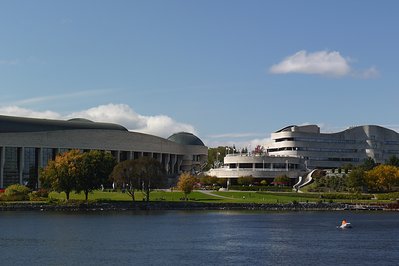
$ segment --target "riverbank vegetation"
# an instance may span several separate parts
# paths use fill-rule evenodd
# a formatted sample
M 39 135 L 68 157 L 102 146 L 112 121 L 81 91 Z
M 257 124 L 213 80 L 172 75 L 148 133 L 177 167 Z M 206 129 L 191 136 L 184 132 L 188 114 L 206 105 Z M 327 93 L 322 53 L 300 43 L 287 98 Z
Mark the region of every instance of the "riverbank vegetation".
M 218 203 L 245 203 L 268 204 L 307 203 L 331 203 L 368 204 L 396 203 L 399 197 L 399 193 L 383 193 L 375 195 L 371 194 L 339 193 L 306 193 L 284 192 L 257 192 L 229 191 L 223 192 L 194 190 L 187 197 L 187 202 Z M 3 202 L 14 202 L 21 200 L 28 202 L 28 200 L 45 203 L 62 204 L 68 204 L 68 202 L 86 202 L 84 193 L 71 192 L 67 202 L 65 192 L 50 192 L 47 196 L 43 190 L 41 194 L 34 197 L 32 192 L 23 198 L 5 198 L 1 195 L 0 198 Z M 131 202 L 131 196 L 120 190 L 116 191 L 110 190 L 104 191 L 96 190 L 91 193 L 89 202 Z M 184 192 L 179 191 L 159 190 L 151 191 L 150 202 L 175 202 L 186 201 Z M 140 191 L 136 191 L 135 196 L 137 202 L 146 201 L 146 195 Z
M 90 201 L 94 202 L 143 201 L 152 202 L 171 201 L 188 201 L 208 203 L 268 203 L 272 204 L 301 202 L 310 203 L 332 202 L 345 203 L 376 203 L 397 202 L 399 198 L 399 159 L 395 157 L 390 158 L 386 164 L 377 165 L 371 158 L 359 166 L 346 165 L 342 168 L 329 171 L 318 171 L 314 178 L 314 183 L 303 189 L 302 193 L 293 193 L 289 178 L 285 176 L 276 177 L 274 181 L 269 183 L 265 180 L 256 180 L 250 176 L 238 178 L 236 185 L 230 185 L 228 190 L 218 191 L 221 187 L 226 188 L 227 180 L 208 176 L 194 177 L 187 173 L 182 174 L 176 188 L 160 189 L 165 187 L 164 180 L 165 173 L 159 161 L 148 157 L 143 157 L 133 160 L 127 160 L 117 164 L 110 153 L 95 151 L 83 153 L 77 150 L 72 150 L 61 155 L 57 155 L 54 161 L 50 161 L 47 167 L 41 171 L 41 189 L 33 191 L 22 185 L 11 185 L 7 189 L 0 191 L 0 201 L 6 202 L 21 201 L 33 201 L 59 203 L 63 204 L 70 200 L 77 201 Z
M 358 194 L 361 193 L 373 193 L 371 194 L 387 193 L 399 191 L 399 158 L 393 156 L 384 164 L 376 164 L 373 159 L 369 158 L 364 161 L 364 163 L 356 167 L 350 164 L 345 165 L 343 168 L 333 169 L 329 174 L 325 171 L 321 171 L 313 177 L 314 181 L 311 185 L 303 189 L 304 191 L 311 192 L 332 192 L 337 193 L 341 192 Z

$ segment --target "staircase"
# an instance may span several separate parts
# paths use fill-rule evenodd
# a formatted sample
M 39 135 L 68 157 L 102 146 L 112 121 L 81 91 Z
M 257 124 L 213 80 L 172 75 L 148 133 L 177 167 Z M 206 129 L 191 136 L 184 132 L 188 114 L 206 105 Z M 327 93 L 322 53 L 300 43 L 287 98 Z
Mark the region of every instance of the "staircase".
M 307 185 L 313 181 L 312 174 L 318 169 L 314 169 L 314 170 L 307 174 L 305 178 L 304 179 L 301 175 L 299 178 L 299 181 L 293 186 L 293 190 L 297 192 L 302 192 L 298 189 Z

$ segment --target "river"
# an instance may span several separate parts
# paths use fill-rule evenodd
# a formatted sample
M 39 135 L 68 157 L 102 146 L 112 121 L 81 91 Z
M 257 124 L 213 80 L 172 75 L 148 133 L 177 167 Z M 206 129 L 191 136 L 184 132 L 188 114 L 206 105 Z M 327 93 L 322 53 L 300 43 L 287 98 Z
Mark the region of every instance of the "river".
M 14 212 L 0 212 L 0 253 L 1 265 L 399 265 L 399 213 L 389 212 L 350 212 L 346 211 L 326 212 L 283 212 L 227 211 L 174 211 L 82 213 L 40 212 Z M 344 230 L 335 228 L 344 217 L 355 226 L 351 229 Z

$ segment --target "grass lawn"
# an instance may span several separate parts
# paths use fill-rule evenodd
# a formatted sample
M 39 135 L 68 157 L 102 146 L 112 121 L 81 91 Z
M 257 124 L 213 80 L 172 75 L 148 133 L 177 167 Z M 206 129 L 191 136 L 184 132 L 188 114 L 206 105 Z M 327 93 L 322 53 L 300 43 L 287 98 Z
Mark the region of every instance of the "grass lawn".
M 213 192 L 206 194 L 199 191 L 194 191 L 188 195 L 189 201 L 225 203 L 291 203 L 295 201 L 298 202 L 318 202 L 322 200 L 325 202 L 332 202 L 360 203 L 364 203 L 368 204 L 373 203 L 382 203 L 391 202 L 393 201 L 381 200 L 361 200 L 339 199 L 330 200 L 328 199 L 320 199 L 319 193 L 298 193 L 290 192 L 291 193 L 280 192 Z M 89 201 L 131 201 L 131 197 L 127 193 L 117 192 L 111 192 L 95 191 L 89 194 Z M 150 195 L 150 201 L 180 201 L 184 196 L 183 192 L 172 191 L 174 192 L 158 191 L 153 191 Z M 66 199 L 65 193 L 61 193 L 51 192 L 49 197 L 53 199 Z M 70 195 L 70 199 L 75 200 L 84 200 L 84 193 L 79 194 L 71 193 Z M 142 192 L 136 192 L 135 197 L 136 201 L 142 201 L 144 196 Z
M 212 202 L 241 203 L 290 203 L 294 201 L 301 202 L 309 201 L 310 202 L 315 202 L 319 200 L 319 198 L 302 196 L 301 194 L 289 193 L 269 193 L 265 192 L 261 193 L 249 192 L 212 192 L 212 194 L 219 195 L 225 198 L 210 195 L 195 191 L 189 194 L 189 201 Z M 127 193 L 117 192 L 111 192 L 95 191 L 89 194 L 89 200 L 119 201 L 131 201 L 131 197 Z M 180 201 L 185 195 L 181 192 L 152 191 L 150 195 L 150 201 Z M 49 197 L 53 199 L 66 199 L 65 193 L 61 193 L 51 192 Z M 84 194 L 82 193 L 78 194 L 72 193 L 70 195 L 70 199 L 75 200 L 84 200 Z M 136 192 L 135 197 L 136 201 L 142 201 L 144 196 L 142 192 Z
M 93 200 L 116 201 L 132 201 L 131 197 L 126 193 L 119 192 L 112 192 L 94 191 L 93 193 L 89 193 L 89 200 Z M 150 193 L 150 201 L 181 201 L 179 200 L 185 196 L 182 192 L 172 192 L 158 191 L 154 191 Z M 200 192 L 193 192 L 188 195 L 189 200 L 193 201 L 210 202 L 220 202 L 224 199 L 214 196 L 207 195 Z M 49 197 L 53 199 L 66 199 L 65 193 L 50 192 Z M 75 200 L 84 200 L 84 194 L 82 193 L 78 194 L 72 193 L 70 195 L 70 199 Z M 140 192 L 135 192 L 135 201 L 142 201 L 144 197 L 144 194 Z
M 225 202 L 253 203 L 291 203 L 294 201 L 301 202 L 305 202 L 307 201 L 312 202 L 316 202 L 320 199 L 313 197 L 306 197 L 306 195 L 302 196 L 302 195 L 298 193 L 294 195 L 291 193 L 282 193 L 264 192 L 260 193 L 256 192 L 213 192 L 214 194 L 222 196 L 232 198 L 228 200 L 226 198 Z

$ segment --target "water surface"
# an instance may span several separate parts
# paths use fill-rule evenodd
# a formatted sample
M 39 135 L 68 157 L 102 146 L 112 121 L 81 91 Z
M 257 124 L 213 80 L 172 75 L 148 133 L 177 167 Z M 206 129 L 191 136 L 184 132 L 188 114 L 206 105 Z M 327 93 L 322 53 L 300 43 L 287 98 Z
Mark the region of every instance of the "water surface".
M 398 265 L 399 257 L 399 213 L 377 212 L 258 212 L 236 211 L 152 211 L 148 212 L 80 213 L 34 212 L 0 212 L 0 244 L 1 260 L 7 264 L 20 265 L 378 265 Z M 354 229 L 344 230 L 335 228 L 344 217 L 354 225 Z

